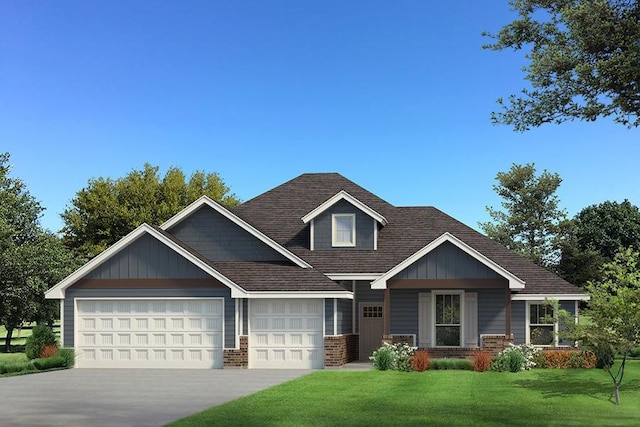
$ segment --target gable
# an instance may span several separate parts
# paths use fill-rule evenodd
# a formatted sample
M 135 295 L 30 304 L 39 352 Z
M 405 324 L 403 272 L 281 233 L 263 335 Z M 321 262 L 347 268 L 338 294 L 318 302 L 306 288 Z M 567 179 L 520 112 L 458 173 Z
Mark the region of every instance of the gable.
M 393 279 L 487 279 L 502 278 L 499 274 L 448 241 L 445 241 L 437 247 L 411 264 L 407 267 L 391 278 Z
M 342 200 L 337 202 L 313 219 L 313 225 L 314 229 L 313 238 L 313 246 L 314 250 L 348 249 L 367 250 L 373 250 L 375 243 L 375 228 L 379 226 L 376 221 L 364 212 L 345 200 Z M 335 214 L 355 214 L 355 242 L 355 246 L 351 247 L 332 247 L 332 216 Z
M 214 262 L 221 261 L 288 261 L 284 256 L 209 206 L 203 205 L 181 221 L 167 230 L 171 234 L 197 251 L 209 260 Z
M 89 279 L 205 279 L 211 276 L 177 253 L 147 233 L 142 236 L 88 273 L 84 278 Z

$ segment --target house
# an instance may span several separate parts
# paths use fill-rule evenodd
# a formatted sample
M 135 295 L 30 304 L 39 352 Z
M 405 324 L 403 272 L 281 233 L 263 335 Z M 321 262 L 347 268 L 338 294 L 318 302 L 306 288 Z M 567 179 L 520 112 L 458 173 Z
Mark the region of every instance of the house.
M 557 299 L 561 307 L 578 316 L 578 301 L 588 298 L 581 290 L 433 207 L 396 207 L 338 174 L 304 174 L 229 210 L 204 196 L 160 226 L 142 225 L 49 290 L 45 297 L 60 300 L 63 345 L 76 349 L 78 367 L 198 368 L 244 367 L 253 368 L 316 368 L 338 366 L 354 360 L 365 360 L 384 341 L 402 341 L 428 349 L 434 355 L 464 356 L 481 347 L 496 352 L 512 342 L 554 346 L 558 325 L 549 324 L 547 298 Z

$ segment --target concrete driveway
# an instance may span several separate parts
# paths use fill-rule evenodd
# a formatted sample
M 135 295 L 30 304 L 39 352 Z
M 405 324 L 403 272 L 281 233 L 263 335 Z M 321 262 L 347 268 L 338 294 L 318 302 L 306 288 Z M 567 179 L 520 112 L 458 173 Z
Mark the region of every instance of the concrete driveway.
M 311 372 L 307 370 L 242 370 L 238 369 L 208 370 L 72 369 L 45 373 L 5 378 L 0 378 L 0 403 L 2 410 L 0 416 L 0 424 L 9 426 L 160 426 L 183 417 L 301 376 Z

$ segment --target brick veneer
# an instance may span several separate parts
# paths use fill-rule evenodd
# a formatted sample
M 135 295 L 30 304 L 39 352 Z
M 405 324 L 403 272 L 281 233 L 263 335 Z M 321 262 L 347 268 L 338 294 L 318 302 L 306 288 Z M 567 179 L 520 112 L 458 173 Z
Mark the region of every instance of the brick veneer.
M 508 336 L 503 334 L 484 334 L 481 336 L 482 350 L 487 351 L 495 355 L 509 346 L 509 344 L 513 343 L 514 339 L 513 335 Z
M 337 367 L 353 361 L 358 360 L 358 356 L 359 336 L 355 334 L 345 334 L 347 335 L 331 336 L 324 336 L 324 367 Z
M 248 336 L 240 336 L 239 338 L 240 344 L 239 349 L 226 349 L 223 351 L 224 355 L 224 367 L 229 367 L 248 368 Z
M 457 358 L 469 358 L 473 357 L 473 353 L 479 349 L 489 352 L 494 355 L 506 348 L 512 343 L 514 339 L 513 335 L 509 336 L 499 334 L 482 335 L 482 348 L 473 347 L 465 348 L 452 347 L 424 348 L 432 358 L 442 358 L 446 357 Z M 406 343 L 411 346 L 414 346 L 414 335 L 394 335 L 391 337 L 387 337 L 389 342 L 396 343 Z

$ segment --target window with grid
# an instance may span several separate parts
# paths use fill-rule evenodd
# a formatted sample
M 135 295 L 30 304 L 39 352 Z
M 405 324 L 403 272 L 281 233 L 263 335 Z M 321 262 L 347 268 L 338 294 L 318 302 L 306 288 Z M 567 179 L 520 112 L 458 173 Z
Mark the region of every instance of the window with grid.
M 461 294 L 435 294 L 435 330 L 436 346 L 461 346 Z
M 555 329 L 553 307 L 547 304 L 529 304 L 529 336 L 531 345 L 545 346 L 554 345 Z

